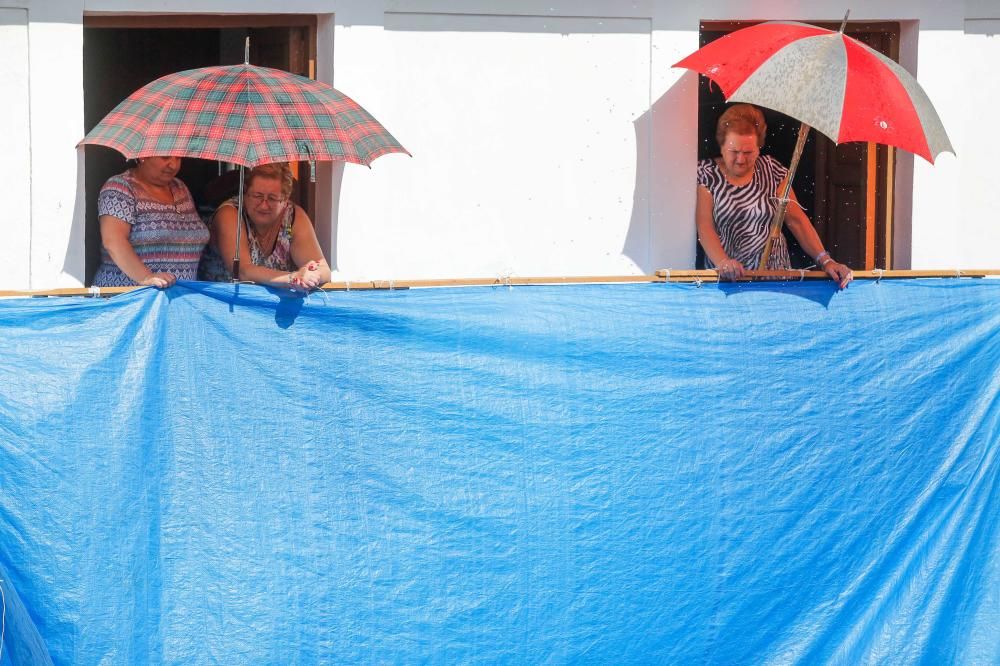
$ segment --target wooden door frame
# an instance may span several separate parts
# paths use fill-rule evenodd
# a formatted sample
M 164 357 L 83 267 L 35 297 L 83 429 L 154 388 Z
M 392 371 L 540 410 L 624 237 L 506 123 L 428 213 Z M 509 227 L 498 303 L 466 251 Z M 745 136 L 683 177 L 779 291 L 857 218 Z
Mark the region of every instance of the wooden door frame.
M 85 12 L 82 23 L 85 28 L 221 28 L 307 27 L 316 28 L 318 20 L 315 14 L 113 14 L 97 12 Z
M 893 215 L 895 196 L 895 168 L 896 156 L 894 148 L 869 143 L 867 147 L 865 190 L 865 239 L 864 266 L 857 266 L 866 270 L 878 268 L 893 269 Z M 847 31 L 855 33 L 884 33 L 889 35 L 889 57 L 898 64 L 901 32 L 902 27 L 900 21 L 862 21 L 847 23 Z M 761 20 L 747 21 L 715 20 L 701 20 L 699 24 L 699 35 L 705 32 L 731 32 L 765 22 Z M 840 22 L 808 21 L 811 25 L 832 30 L 840 29 Z

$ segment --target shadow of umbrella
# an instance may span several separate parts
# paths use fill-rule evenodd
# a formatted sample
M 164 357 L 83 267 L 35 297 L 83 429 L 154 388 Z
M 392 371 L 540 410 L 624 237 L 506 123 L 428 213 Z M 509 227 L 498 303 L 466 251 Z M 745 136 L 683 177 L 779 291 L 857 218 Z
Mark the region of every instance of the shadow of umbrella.
M 285 290 L 277 289 L 268 287 L 268 291 L 278 296 L 279 300 L 275 307 L 275 321 L 278 326 L 283 329 L 289 329 L 294 323 L 302 310 L 307 296 Z
M 832 281 L 824 280 L 799 281 L 779 280 L 760 280 L 751 282 L 719 282 L 717 287 L 727 298 L 766 292 L 781 294 L 787 296 L 806 299 L 828 308 L 833 297 L 840 291 L 837 284 Z

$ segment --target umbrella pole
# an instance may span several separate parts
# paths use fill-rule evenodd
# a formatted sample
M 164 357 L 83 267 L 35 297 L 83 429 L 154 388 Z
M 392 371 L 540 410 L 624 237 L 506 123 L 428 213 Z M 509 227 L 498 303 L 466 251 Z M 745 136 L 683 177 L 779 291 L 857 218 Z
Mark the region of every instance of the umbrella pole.
M 242 220 L 244 196 L 244 167 L 241 163 L 240 172 L 238 194 L 237 219 L 237 228 L 234 258 L 232 268 L 232 282 L 239 282 L 240 278 L 240 247 L 241 231 L 243 224 Z
M 232 282 L 240 282 L 240 241 L 243 222 L 242 218 L 244 201 L 244 165 L 240 163 L 240 172 L 238 192 L 237 221 L 237 228 L 234 257 L 232 268 Z M 249 56 L 250 38 L 248 35 L 245 40 L 245 60 L 244 65 L 249 65 Z M 249 79 L 247 82 L 247 95 L 249 98 Z
M 770 232 L 763 250 L 758 270 L 766 270 L 772 248 L 774 243 L 780 235 L 785 215 L 792 183 L 801 157 L 810 127 L 805 123 L 801 122 L 797 141 L 784 187 L 778 199 L 770 226 Z

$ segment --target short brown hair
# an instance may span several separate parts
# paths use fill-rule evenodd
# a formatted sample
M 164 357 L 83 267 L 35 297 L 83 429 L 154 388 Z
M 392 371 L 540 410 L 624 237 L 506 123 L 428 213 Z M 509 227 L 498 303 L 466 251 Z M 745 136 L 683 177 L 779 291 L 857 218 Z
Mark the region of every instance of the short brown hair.
M 758 148 L 762 148 L 764 144 L 766 135 L 766 125 L 763 113 L 757 107 L 750 104 L 735 104 L 727 109 L 719 118 L 717 122 L 716 135 L 717 142 L 721 149 L 725 141 L 727 134 L 731 132 L 740 135 L 756 135 Z
M 254 167 L 247 174 L 245 178 L 245 189 L 249 189 L 254 179 L 258 177 L 269 178 L 277 180 L 281 183 L 281 188 L 282 196 L 287 199 L 291 195 L 293 186 L 293 177 L 288 163 L 283 162 L 265 164 Z

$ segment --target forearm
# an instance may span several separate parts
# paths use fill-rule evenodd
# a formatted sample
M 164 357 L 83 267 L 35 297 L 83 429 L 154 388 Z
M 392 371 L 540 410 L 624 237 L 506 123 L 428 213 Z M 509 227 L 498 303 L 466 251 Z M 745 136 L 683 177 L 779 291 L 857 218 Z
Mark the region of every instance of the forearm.
M 799 243 L 803 250 L 811 259 L 816 260 L 825 252 L 824 246 L 815 229 L 804 213 L 801 217 L 789 215 L 787 221 L 788 228 Z
M 699 242 L 709 260 L 717 267 L 730 258 L 723 247 L 718 233 L 715 226 L 714 213 L 714 199 L 706 187 L 699 185 L 697 189 L 697 194 L 695 216 L 697 234 Z
M 240 268 L 240 280 L 253 282 L 259 284 L 282 288 L 291 288 L 295 286 L 293 280 L 296 272 L 282 271 L 273 269 L 249 263 L 241 263 Z
M 842 290 L 853 278 L 853 274 L 850 268 L 838 262 L 830 256 L 829 252 L 823 248 L 822 242 L 814 228 L 803 212 L 797 210 L 798 214 L 789 218 L 789 228 L 804 250 L 813 260 L 818 268 L 827 273 L 838 285 Z
M 714 223 L 710 221 L 706 224 L 699 220 L 697 227 L 698 239 L 706 255 L 713 264 L 717 266 L 723 261 L 730 258 L 723 248 L 720 238 L 714 227 Z
M 102 242 L 113 262 L 134 282 L 140 283 L 154 274 L 138 256 L 128 239 L 116 238 L 106 238 Z

